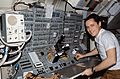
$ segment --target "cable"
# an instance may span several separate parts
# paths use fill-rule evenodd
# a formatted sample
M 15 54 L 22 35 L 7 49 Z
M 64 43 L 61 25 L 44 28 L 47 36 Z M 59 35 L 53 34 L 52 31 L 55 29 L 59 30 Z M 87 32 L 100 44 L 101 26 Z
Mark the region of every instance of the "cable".
M 15 70 L 13 74 L 11 75 L 10 79 L 14 79 L 15 76 L 19 69 L 19 64 L 16 64 L 15 66 Z
M 6 46 L 4 45 L 0 45 L 0 49 L 4 48 Z
M 77 10 L 81 10 L 88 11 L 90 10 L 79 8 L 74 7 L 66 0 L 62 0 L 64 1 L 68 4 L 74 9 Z
M 65 21 L 66 12 L 67 6 L 67 1 L 65 4 L 65 8 L 63 20 L 63 33 L 64 35 L 64 31 Z
M 32 6 L 33 8 L 32 4 L 29 3 L 27 4 L 24 2 L 16 2 L 13 6 L 13 10 L 16 11 L 15 7 L 19 4 L 27 5 L 30 9 Z
M 5 62 L 3 65 L 6 65 L 11 64 L 15 62 L 21 57 L 22 53 L 21 51 L 20 51 L 17 57 L 14 59 L 10 61 Z
M 24 48 L 25 42 L 27 42 L 31 39 L 32 35 L 32 33 L 33 32 L 29 31 L 30 34 L 27 40 L 24 40 L 26 41 L 22 43 L 22 46 L 18 46 L 18 50 L 14 52 L 10 53 L 8 53 L 8 47 L 5 47 L 5 51 L 4 49 L 5 54 L 4 57 L 0 63 L 0 66 L 5 65 L 11 64 L 15 62 L 21 57 L 22 53 L 20 50 L 22 50 L 23 46 Z M 12 60 L 5 62 L 8 56 L 8 54 L 14 54 L 18 53 L 19 52 L 18 56 Z M 3 41 L 1 42 L 4 42 L 3 44 L 9 45 L 8 44 Z M 13 44 L 12 43 L 12 45 L 13 45 Z M 10 44 L 10 46 L 11 46 L 11 45 Z
M 9 52 L 8 54 L 15 54 L 21 50 L 22 50 L 25 44 L 24 42 L 21 47 L 18 47 L 18 50 L 13 52 Z
M 4 50 L 4 56 L 1 62 L 0 63 L 0 67 L 4 64 L 8 56 L 8 47 L 5 47 Z
M 28 39 L 24 42 L 27 42 L 31 39 L 32 35 L 32 31 L 30 30 L 26 31 L 30 33 L 29 38 L 26 38 Z

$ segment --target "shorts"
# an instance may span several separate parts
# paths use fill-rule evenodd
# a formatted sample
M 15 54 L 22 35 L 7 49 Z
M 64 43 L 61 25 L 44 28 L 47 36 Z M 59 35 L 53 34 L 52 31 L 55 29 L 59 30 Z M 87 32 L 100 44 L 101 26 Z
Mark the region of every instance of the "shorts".
M 118 70 L 107 70 L 105 73 L 100 79 L 120 79 L 120 69 Z

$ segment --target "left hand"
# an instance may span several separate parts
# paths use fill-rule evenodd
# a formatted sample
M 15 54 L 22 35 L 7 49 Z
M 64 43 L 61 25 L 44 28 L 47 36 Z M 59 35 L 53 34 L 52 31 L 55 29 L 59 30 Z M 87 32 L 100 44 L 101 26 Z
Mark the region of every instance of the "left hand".
M 80 74 L 83 75 L 89 76 L 93 74 L 92 68 L 87 68 L 89 69 L 86 69 Z

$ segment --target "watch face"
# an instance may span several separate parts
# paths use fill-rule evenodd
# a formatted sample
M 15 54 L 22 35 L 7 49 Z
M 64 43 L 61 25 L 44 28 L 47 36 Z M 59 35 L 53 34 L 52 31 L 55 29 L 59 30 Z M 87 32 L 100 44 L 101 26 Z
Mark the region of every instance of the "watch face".
M 92 71 L 94 74 L 95 70 L 95 69 L 96 68 L 92 67 Z

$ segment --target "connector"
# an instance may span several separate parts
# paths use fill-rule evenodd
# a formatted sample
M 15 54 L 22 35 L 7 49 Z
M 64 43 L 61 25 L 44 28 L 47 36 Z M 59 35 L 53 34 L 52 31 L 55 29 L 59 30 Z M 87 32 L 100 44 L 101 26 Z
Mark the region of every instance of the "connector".
M 15 70 L 18 70 L 19 68 L 19 64 L 16 64 L 15 66 Z

